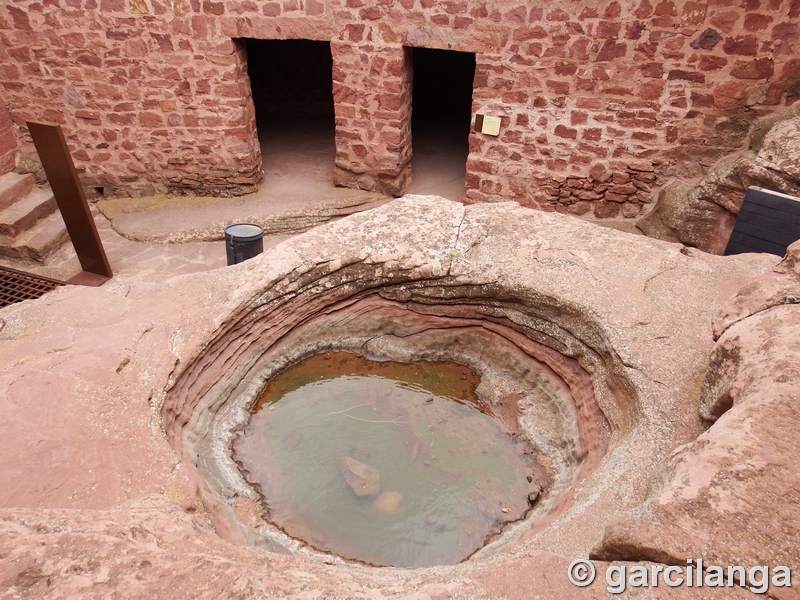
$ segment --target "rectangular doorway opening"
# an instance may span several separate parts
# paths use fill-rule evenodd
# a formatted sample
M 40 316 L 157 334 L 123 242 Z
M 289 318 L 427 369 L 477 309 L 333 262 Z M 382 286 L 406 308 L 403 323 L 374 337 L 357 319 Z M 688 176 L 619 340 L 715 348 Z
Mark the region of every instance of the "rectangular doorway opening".
M 459 202 L 463 197 L 465 188 L 466 163 L 469 151 L 469 135 L 471 123 L 473 83 L 476 62 L 474 53 L 435 49 L 413 48 L 412 139 L 413 148 L 412 161 L 412 182 L 407 193 L 434 194 Z
M 281 198 L 281 203 L 301 206 L 305 203 L 316 202 L 319 195 L 333 189 L 333 168 L 335 157 L 335 126 L 332 87 L 332 56 L 329 42 L 305 40 L 268 40 L 246 39 L 247 64 L 256 116 L 256 122 L 265 176 L 265 185 L 270 197 Z

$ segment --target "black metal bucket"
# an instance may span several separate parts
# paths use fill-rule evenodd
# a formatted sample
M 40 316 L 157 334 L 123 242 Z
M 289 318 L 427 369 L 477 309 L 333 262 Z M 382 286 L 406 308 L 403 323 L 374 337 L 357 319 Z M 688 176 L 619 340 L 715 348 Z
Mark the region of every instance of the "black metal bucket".
M 263 237 L 264 233 L 263 228 L 257 225 L 249 223 L 237 223 L 227 226 L 224 231 L 225 236 L 227 259 L 227 265 L 232 265 L 237 264 L 254 257 L 263 252 Z

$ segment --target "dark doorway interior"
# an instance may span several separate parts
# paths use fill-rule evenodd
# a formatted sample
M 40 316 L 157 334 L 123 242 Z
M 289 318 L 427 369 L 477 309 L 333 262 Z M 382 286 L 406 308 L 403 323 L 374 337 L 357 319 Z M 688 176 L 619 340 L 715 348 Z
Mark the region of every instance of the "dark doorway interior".
M 329 43 L 309 40 L 266 40 L 246 39 L 248 68 L 256 114 L 257 126 L 267 184 L 278 194 L 284 186 L 289 197 L 299 184 L 306 188 L 317 185 L 332 186 L 332 170 L 335 157 L 334 122 L 334 108 L 332 92 L 332 59 Z
M 475 54 L 444 50 L 413 48 L 413 60 L 412 141 L 413 145 L 412 170 L 413 180 L 408 193 L 437 194 L 453 200 L 461 200 L 464 194 L 464 184 L 471 117 L 473 82 L 475 71 Z

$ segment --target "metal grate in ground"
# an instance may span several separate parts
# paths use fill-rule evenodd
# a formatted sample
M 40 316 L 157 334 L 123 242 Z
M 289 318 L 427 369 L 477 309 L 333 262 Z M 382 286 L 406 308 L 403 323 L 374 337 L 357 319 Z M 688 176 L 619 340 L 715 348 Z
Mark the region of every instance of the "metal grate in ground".
M 56 288 L 66 284 L 59 281 L 31 274 L 0 266 L 0 307 L 4 307 L 14 303 L 29 299 L 35 299 Z

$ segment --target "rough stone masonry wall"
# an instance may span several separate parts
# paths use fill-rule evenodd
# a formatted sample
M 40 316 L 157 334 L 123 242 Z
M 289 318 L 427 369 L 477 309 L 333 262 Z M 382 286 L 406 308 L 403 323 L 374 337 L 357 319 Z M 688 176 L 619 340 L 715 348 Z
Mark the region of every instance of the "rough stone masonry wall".
M 466 199 L 471 202 L 515 199 L 528 206 L 608 217 L 638 215 L 660 185 L 673 176 L 694 176 L 723 153 L 742 147 L 752 121 L 800 98 L 800 0 L 712 0 L 705 2 L 674 0 L 546 0 L 536 3 L 502 0 L 23 0 L 0 7 L 0 74 L 3 95 L 18 126 L 28 117 L 63 123 L 87 186 L 105 186 L 107 195 L 181 191 L 224 195 L 244 193 L 260 182 L 260 161 L 243 44 L 231 38 L 331 40 L 337 131 L 335 181 L 340 184 L 400 194 L 410 174 L 410 60 L 404 45 L 476 52 L 473 110 L 503 118 L 499 138 L 471 133 Z
M 22 135 L 22 153 L 34 151 L 24 126 L 26 119 L 61 124 L 86 188 L 104 187 L 107 195 L 141 195 L 189 189 L 209 195 L 226 195 L 249 191 L 261 181 L 260 150 L 253 133 L 255 124 L 243 49 L 219 33 L 218 18 L 206 15 L 198 2 L 146 0 L 28 0 L 0 5 L 0 75 L 3 96 Z
M 636 217 L 652 199 L 652 189 L 673 175 L 694 176 L 714 158 L 741 146 L 753 121 L 781 104 L 790 104 L 800 96 L 800 63 L 797 59 L 800 1 L 777 0 L 720 0 L 704 2 L 640 1 L 571 4 L 511 10 L 504 20 L 517 23 L 501 53 L 479 56 L 475 99 L 476 109 L 503 115 L 505 130 L 497 140 L 473 134 L 467 180 L 469 200 L 518 199 L 524 204 L 582 214 L 592 209 L 598 217 Z

